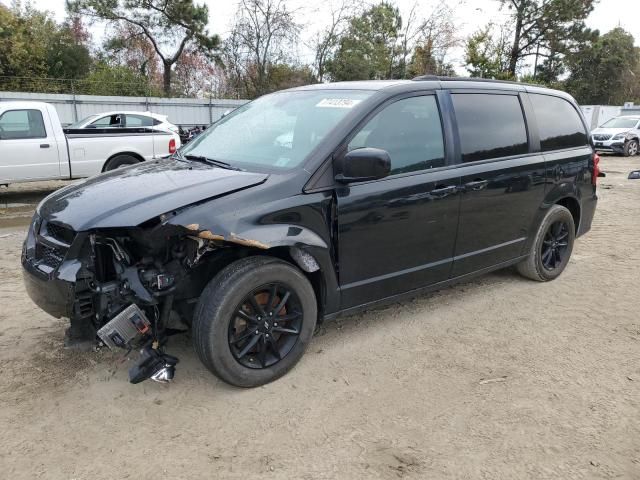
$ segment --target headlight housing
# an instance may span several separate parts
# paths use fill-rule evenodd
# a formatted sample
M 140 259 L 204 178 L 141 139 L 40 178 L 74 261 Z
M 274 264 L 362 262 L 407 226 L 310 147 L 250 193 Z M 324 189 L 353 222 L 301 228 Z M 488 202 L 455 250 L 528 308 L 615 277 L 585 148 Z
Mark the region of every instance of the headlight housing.
M 625 139 L 628 132 L 625 132 L 617 134 L 612 137 L 612 140 L 620 140 Z

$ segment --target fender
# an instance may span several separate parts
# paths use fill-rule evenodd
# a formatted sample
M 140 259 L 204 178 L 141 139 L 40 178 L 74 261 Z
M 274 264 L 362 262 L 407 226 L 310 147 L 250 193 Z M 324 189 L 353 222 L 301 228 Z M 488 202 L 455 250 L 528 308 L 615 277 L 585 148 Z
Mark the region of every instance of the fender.
M 274 213 L 272 204 L 264 205 L 260 208 L 250 207 L 252 214 L 247 214 L 236 204 L 234 209 L 227 209 L 224 200 L 218 203 L 215 215 L 211 213 L 212 203 L 187 208 L 164 222 L 185 229 L 191 236 L 211 242 L 215 245 L 235 246 L 246 249 L 253 250 L 255 254 L 271 254 L 281 256 L 283 251 L 305 272 L 319 271 L 323 286 L 325 312 L 330 313 L 338 310 L 340 296 L 333 252 L 331 245 L 330 219 L 332 198 L 319 193 L 294 197 L 296 205 L 290 203 Z M 314 260 L 319 268 L 313 266 Z M 305 265 L 305 259 L 311 263 Z

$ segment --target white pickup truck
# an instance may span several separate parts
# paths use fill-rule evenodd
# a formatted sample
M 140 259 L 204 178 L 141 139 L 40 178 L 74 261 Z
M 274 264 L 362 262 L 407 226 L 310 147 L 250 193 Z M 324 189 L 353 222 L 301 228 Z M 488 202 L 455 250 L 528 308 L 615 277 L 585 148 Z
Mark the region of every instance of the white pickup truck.
M 47 103 L 27 101 L 0 102 L 0 185 L 22 182 L 89 177 L 98 173 L 147 160 L 165 157 L 175 152 L 180 146 L 180 136 L 174 133 L 160 131 L 144 128 L 63 129 L 55 108 Z

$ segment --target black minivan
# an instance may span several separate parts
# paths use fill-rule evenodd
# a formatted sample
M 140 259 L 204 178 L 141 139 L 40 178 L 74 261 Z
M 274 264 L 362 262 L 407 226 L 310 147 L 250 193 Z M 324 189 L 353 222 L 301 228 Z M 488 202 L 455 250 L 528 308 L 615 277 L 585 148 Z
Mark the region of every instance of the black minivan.
M 279 378 L 300 360 L 319 322 L 440 287 L 513 264 L 525 276 L 538 281 L 554 280 L 567 266 L 575 238 L 590 230 L 597 200 L 598 158 L 590 145 L 586 124 L 574 99 L 562 92 L 518 83 L 426 77 L 413 80 L 350 82 L 304 86 L 260 97 L 227 115 L 169 159 L 147 162 L 99 175 L 54 192 L 39 205 L 25 241 L 22 259 L 27 290 L 36 304 L 52 315 L 71 319 L 66 341 L 69 346 L 102 345 L 141 349 L 140 362 L 130 370 L 131 381 L 171 379 L 177 359 L 165 353 L 168 336 L 190 328 L 196 353 L 210 370 L 228 383 L 251 388 Z

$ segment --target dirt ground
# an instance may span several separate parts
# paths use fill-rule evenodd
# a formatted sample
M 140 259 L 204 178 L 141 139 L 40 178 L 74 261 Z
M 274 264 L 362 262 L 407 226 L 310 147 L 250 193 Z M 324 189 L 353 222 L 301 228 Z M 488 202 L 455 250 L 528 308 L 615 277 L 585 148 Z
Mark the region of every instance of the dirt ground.
M 249 390 L 233 388 L 217 380 L 197 361 L 188 338 L 175 340 L 171 352 L 181 358 L 173 384 L 146 383 L 131 386 L 127 379 L 128 363 L 110 352 L 74 353 L 62 349 L 64 323 L 37 310 L 23 290 L 19 260 L 26 214 L 44 193 L 59 184 L 0 189 L 0 424 L 0 477 L 10 479 L 203 478 L 344 479 L 374 478 L 581 479 L 640 479 L 640 180 L 626 180 L 629 171 L 640 166 L 640 159 L 604 158 L 602 164 L 609 177 L 601 179 L 600 200 L 592 231 L 578 241 L 569 267 L 558 280 L 544 285 L 522 279 L 509 269 L 405 303 L 347 318 L 323 327 L 299 365 L 285 377 L 265 387 Z

